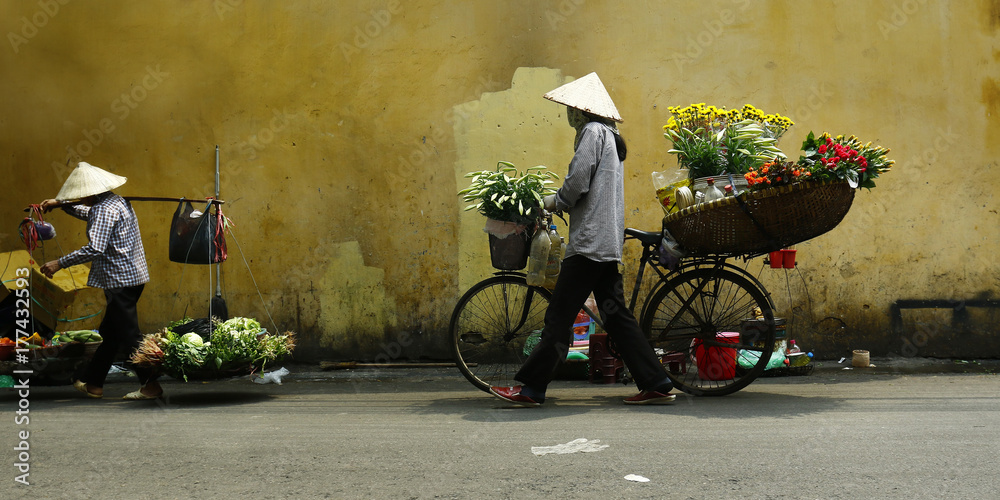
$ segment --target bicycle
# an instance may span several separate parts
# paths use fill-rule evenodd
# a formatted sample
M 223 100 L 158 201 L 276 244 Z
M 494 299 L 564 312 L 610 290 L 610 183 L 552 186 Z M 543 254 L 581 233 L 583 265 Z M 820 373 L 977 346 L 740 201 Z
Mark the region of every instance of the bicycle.
M 713 255 L 683 259 L 675 271 L 665 270 L 658 257 L 663 234 L 629 228 L 624 231 L 626 240 L 638 240 L 644 246 L 628 306 L 634 313 L 646 267 L 654 270 L 659 278 L 643 301 L 638 320 L 677 389 L 695 395 L 720 396 L 735 392 L 745 387 L 764 371 L 775 344 L 775 325 L 772 300 L 763 285 L 749 272 L 728 262 L 734 255 Z M 530 353 L 530 337 L 540 335 L 551 292 L 544 288 L 527 285 L 525 273 L 517 271 L 499 271 L 470 288 L 459 300 L 452 315 L 449 327 L 455 361 L 462 374 L 477 388 L 488 392 L 490 386 L 516 386 L 513 376 Z M 585 310 L 597 324 L 603 326 L 599 315 L 584 306 Z M 746 262 L 754 256 L 743 256 Z

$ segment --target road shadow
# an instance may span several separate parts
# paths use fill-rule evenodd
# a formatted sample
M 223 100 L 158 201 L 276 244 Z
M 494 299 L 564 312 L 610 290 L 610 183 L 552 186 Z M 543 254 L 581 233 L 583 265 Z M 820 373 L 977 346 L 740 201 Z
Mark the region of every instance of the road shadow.
M 184 390 L 182 385 L 165 385 L 164 397 L 158 399 L 129 401 L 121 399 L 124 394 L 121 389 L 116 387 L 109 391 L 103 399 L 88 398 L 71 386 L 63 386 L 31 387 L 29 395 L 31 408 L 36 411 L 55 406 L 69 406 L 93 407 L 97 405 L 117 409 L 148 409 L 152 407 L 187 408 L 209 408 L 260 403 L 273 400 L 276 396 L 259 390 L 240 390 L 224 389 L 208 391 L 201 387 Z M 22 401 L 17 391 L 7 389 L 0 392 L 0 407 L 9 403 L 14 408 Z
M 514 422 L 528 422 L 593 413 L 613 418 L 637 412 L 689 417 L 693 418 L 744 419 L 757 417 L 792 418 L 830 411 L 842 405 L 846 399 L 829 397 L 807 397 L 761 391 L 741 392 L 721 397 L 699 397 L 677 392 L 677 398 L 673 403 L 665 405 L 625 405 L 622 399 L 628 395 L 588 394 L 589 390 L 585 388 L 564 391 L 558 396 L 549 396 L 541 407 L 523 407 L 507 403 L 484 392 L 470 392 L 466 395 L 442 397 L 427 401 L 423 406 L 418 406 L 416 411 L 423 414 L 454 415 L 468 421 L 485 422 L 509 421 Z

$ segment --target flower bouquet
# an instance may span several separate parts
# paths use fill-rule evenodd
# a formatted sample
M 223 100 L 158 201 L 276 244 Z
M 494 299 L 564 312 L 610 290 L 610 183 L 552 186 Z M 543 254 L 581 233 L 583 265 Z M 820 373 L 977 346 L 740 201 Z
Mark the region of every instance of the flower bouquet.
M 520 173 L 511 162 L 500 161 L 496 169 L 469 173 L 464 176 L 472 179 L 470 186 L 458 193 L 464 201 L 472 204 L 465 207 L 466 211 L 476 209 L 488 219 L 484 229 L 489 235 L 492 264 L 496 269 L 509 270 L 523 269 L 526 265 L 530 239 L 533 234 L 535 221 L 541 213 L 543 196 L 555 193 L 555 189 L 551 186 L 558 177 L 555 173 L 547 171 L 545 166 L 531 167 Z
M 875 180 L 882 173 L 889 171 L 894 161 L 886 158 L 889 149 L 869 143 L 864 143 L 853 135 L 846 138 L 842 135 L 833 137 L 826 132 L 817 138 L 811 131 L 802 145 L 803 154 L 796 163 L 788 162 L 772 161 L 751 168 L 744 176 L 751 190 L 758 190 L 806 181 L 846 182 L 852 188 L 875 188 Z
M 540 213 L 542 198 L 556 190 L 550 186 L 558 176 L 554 173 L 546 171 L 546 167 L 540 166 L 532 167 L 523 172 L 518 172 L 516 167 L 510 162 L 500 161 L 497 165 L 497 169 L 469 173 L 464 176 L 472 179 L 470 186 L 459 192 L 464 201 L 474 203 L 464 208 L 466 211 L 476 209 L 488 219 L 521 224 L 532 224 Z
M 782 160 L 786 157 L 777 146 L 778 140 L 793 123 L 790 119 L 779 114 L 766 114 L 749 103 L 738 109 L 728 110 L 714 106 L 698 103 L 682 108 L 677 106 L 668 108 L 672 116 L 663 128 L 665 137 L 672 141 L 673 147 L 669 152 L 676 155 L 682 168 L 688 168 L 692 179 L 715 176 L 725 174 L 742 175 L 767 161 Z

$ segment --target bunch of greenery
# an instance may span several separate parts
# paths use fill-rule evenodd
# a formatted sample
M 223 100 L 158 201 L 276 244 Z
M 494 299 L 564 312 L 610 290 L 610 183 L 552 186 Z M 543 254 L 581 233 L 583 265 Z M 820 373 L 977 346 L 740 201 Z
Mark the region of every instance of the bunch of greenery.
M 168 373 L 181 375 L 187 382 L 187 374 L 202 368 L 207 355 L 208 346 L 204 345 L 196 335 L 192 337 L 187 334 L 181 336 L 167 329 L 165 334 L 161 338 L 160 347 L 163 352 L 162 362 L 164 370 Z M 189 340 L 193 338 L 198 338 L 197 343 Z
M 543 197 L 556 191 L 551 185 L 558 176 L 552 172 L 548 172 L 544 166 L 531 167 L 520 173 L 512 163 L 500 161 L 495 171 L 489 170 L 469 173 L 464 176 L 472 179 L 469 187 L 459 192 L 465 202 L 473 203 L 464 210 L 477 209 L 481 214 L 491 219 L 522 224 L 532 224 L 539 215 Z
M 159 367 L 172 376 L 182 378 L 187 382 L 189 374 L 214 370 L 218 372 L 243 369 L 254 370 L 281 359 L 290 354 L 294 348 L 294 335 L 291 331 L 280 335 L 267 333 L 255 319 L 238 317 L 221 323 L 216 321 L 210 341 L 206 342 L 196 333 L 178 334 L 167 328 L 160 332 L 146 336 L 131 358 L 134 364 Z M 173 322 L 172 327 L 180 326 L 187 322 Z

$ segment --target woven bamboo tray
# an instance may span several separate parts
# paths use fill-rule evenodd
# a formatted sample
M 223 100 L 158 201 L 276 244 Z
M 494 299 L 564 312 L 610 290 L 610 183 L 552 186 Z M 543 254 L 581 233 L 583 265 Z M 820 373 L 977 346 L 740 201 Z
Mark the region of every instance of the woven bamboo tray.
M 262 361 L 254 364 L 248 361 L 240 362 L 225 362 L 221 367 L 205 366 L 193 370 L 189 370 L 183 373 L 173 371 L 161 366 L 160 370 L 164 373 L 172 378 L 179 380 L 185 380 L 185 375 L 187 381 L 198 381 L 217 380 L 248 375 L 262 369 Z
M 744 194 L 737 197 L 729 197 L 689 207 L 664 217 L 663 226 L 678 242 L 688 255 L 758 255 L 795 245 L 830 231 L 843 220 L 853 201 L 855 191 L 845 182 L 803 182 Z

